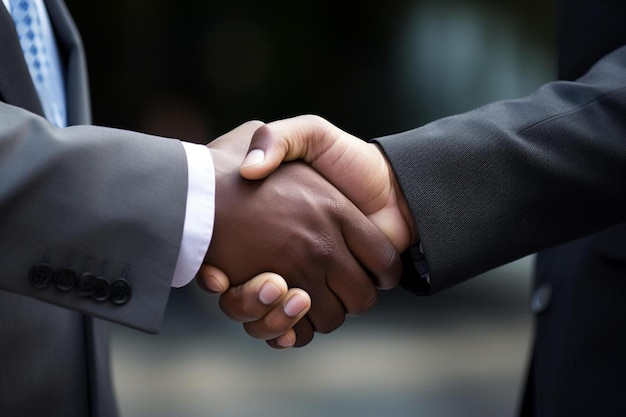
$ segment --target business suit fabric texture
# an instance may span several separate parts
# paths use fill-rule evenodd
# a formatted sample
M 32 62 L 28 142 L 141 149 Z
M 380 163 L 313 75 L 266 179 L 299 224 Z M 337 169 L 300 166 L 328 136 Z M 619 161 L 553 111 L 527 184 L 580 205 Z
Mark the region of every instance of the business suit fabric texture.
M 379 140 L 390 160 L 412 210 L 431 275 L 430 292 L 435 293 L 487 270 L 520 257 L 625 221 L 626 195 L 621 179 L 626 177 L 626 124 L 622 114 L 626 106 L 626 48 L 621 48 L 602 60 L 586 75 L 575 82 L 553 82 L 542 87 L 528 98 L 498 102 L 467 113 L 440 120 L 412 131 Z
M 576 0 L 560 2 L 560 80 L 546 85 L 527 98 L 494 103 L 470 112 L 443 119 L 409 132 L 378 139 L 390 161 L 411 208 L 430 271 L 430 282 L 419 281 L 417 272 L 410 272 L 412 259 L 405 256 L 407 271 L 402 284 L 418 294 L 433 294 L 498 265 L 539 251 L 532 310 L 536 315 L 535 338 L 526 387 L 520 412 L 524 416 L 626 416 L 626 406 L 620 397 L 626 372 L 626 305 L 624 301 L 626 274 L 626 115 L 626 28 L 626 1 L 607 0 Z
M 58 129 L 41 117 L 42 109 L 22 55 L 11 18 L 4 8 L 0 10 L 0 105 L 0 288 L 0 416 L 116 416 L 117 412 L 110 378 L 107 321 L 113 321 L 149 332 L 157 332 L 161 324 L 179 251 L 186 203 L 187 169 L 184 150 L 178 141 L 119 130 L 90 126 L 89 98 L 84 56 L 78 33 L 62 0 L 46 0 L 46 4 L 65 69 L 69 129 Z M 88 272 L 110 282 L 122 276 L 132 289 L 129 300 L 115 304 L 110 298 L 100 301 L 80 294 L 76 287 L 60 289 L 57 281 L 36 288 L 28 277 L 32 267 L 43 262 L 54 272 L 65 266 L 78 275 Z

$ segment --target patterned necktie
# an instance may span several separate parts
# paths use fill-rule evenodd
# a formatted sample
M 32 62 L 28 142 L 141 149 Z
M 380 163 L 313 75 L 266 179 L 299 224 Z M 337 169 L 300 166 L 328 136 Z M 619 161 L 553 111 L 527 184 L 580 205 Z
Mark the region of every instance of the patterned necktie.
M 48 39 L 44 38 L 42 20 L 48 16 L 41 16 L 34 0 L 10 0 L 11 14 L 15 23 L 21 47 L 32 79 L 40 99 L 46 118 L 58 126 L 62 127 L 66 126 L 66 113 L 63 80 L 60 73 L 60 65 L 58 61 L 58 53 L 50 32 Z

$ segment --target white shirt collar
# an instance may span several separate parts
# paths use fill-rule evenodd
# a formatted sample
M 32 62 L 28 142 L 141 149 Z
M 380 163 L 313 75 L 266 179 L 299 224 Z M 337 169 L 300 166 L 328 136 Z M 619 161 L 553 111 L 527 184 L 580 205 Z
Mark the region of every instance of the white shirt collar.
M 10 11 L 10 9 L 9 0 L 3 0 L 4 6 L 6 7 L 7 11 L 11 12 Z

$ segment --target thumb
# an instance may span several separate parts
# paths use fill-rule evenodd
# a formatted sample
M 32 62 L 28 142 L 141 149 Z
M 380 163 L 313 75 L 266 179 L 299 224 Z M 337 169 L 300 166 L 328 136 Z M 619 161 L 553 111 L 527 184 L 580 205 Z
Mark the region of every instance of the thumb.
M 391 188 L 388 169 L 384 158 L 374 145 L 368 144 L 336 127 L 321 117 L 306 115 L 265 124 L 256 129 L 252 137 L 247 155 L 240 168 L 240 172 L 243 177 L 251 180 L 264 178 L 279 167 L 281 162 L 301 159 L 306 162 L 351 200 L 364 214 L 369 215 L 383 208 L 390 203 Z
M 247 155 L 240 168 L 240 172 L 243 177 L 251 180 L 262 179 L 277 169 L 282 162 L 300 159 L 310 162 L 315 159 L 326 149 L 332 145 L 332 137 L 327 134 L 331 125 L 320 117 L 307 115 L 273 122 L 259 127 L 253 134 L 248 150 Z
M 199 286 L 206 291 L 213 294 L 220 294 L 224 292 L 229 288 L 230 284 L 229 278 L 223 271 L 216 267 L 208 264 L 203 264 L 196 275 L 196 279 Z
M 252 137 L 246 158 L 239 169 L 243 177 L 250 180 L 262 179 L 278 168 L 281 162 L 302 159 L 310 165 L 349 199 L 391 240 L 396 248 L 406 248 L 410 239 L 411 229 L 399 208 L 398 197 L 402 195 L 396 188 L 395 176 L 382 151 L 377 145 L 367 143 L 345 132 L 319 116 L 306 115 L 265 124 L 257 128 Z

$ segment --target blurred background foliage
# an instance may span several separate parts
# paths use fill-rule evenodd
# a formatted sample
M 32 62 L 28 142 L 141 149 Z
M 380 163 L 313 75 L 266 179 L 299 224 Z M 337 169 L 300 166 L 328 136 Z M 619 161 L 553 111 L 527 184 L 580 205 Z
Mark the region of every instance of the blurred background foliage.
M 524 96 L 556 76 L 555 0 L 465 0 L 312 1 L 110 0 L 106 3 L 66 0 L 81 32 L 87 52 L 95 123 L 205 143 L 249 119 L 272 120 L 305 113 L 319 114 L 364 140 L 417 127 L 434 119 L 469 110 L 491 101 Z M 472 280 L 434 298 L 415 298 L 398 289 L 383 293 L 376 307 L 362 317 L 349 319 L 336 333 L 318 336 L 307 348 L 277 353 L 246 336 L 239 326 L 222 317 L 213 298 L 200 293 L 195 285 L 173 291 L 162 335 L 154 337 L 115 326 L 113 353 L 116 386 L 124 416 L 296 416 L 514 416 L 522 383 L 532 328 L 527 303 L 533 258 L 526 258 Z

